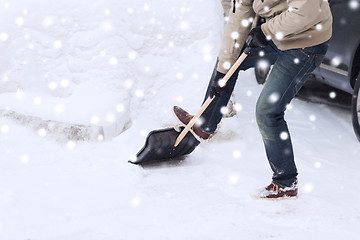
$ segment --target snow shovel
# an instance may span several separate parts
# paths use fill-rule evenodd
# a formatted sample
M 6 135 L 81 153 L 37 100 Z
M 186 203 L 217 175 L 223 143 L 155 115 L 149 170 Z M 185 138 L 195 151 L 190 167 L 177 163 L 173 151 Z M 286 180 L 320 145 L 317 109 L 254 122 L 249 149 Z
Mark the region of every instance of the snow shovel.
M 173 159 L 175 159 L 191 153 L 200 143 L 191 133 L 186 134 L 181 143 L 175 149 L 174 144 L 176 139 L 179 134 L 180 133 L 173 128 L 167 128 L 165 129 L 155 130 L 149 133 L 146 139 L 145 145 L 136 155 L 136 159 L 132 161 L 130 159 L 129 162 L 131 163 L 140 165 L 150 163 Z M 180 131 L 185 128 L 181 127 Z
M 211 98 L 210 95 L 205 102 L 203 104 L 199 110 L 193 117 L 191 120 L 182 131 L 175 141 L 174 147 L 177 147 L 181 142 L 201 115 L 206 109 L 210 104 L 214 98 L 215 97 Z M 248 55 L 250 51 L 250 47 L 247 47 L 243 52 L 238 59 L 234 64 L 229 70 L 224 77 L 223 80 L 224 86 L 226 83 L 236 70 L 238 68 Z M 252 37 L 249 41 L 249 37 L 246 41 L 248 45 L 248 42 L 252 40 Z

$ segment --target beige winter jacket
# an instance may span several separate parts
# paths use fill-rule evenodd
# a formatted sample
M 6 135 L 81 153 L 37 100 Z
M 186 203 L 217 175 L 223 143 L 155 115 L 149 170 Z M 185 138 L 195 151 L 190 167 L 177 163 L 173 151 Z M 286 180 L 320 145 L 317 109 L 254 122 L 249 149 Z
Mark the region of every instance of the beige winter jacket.
M 332 15 L 327 0 L 234 0 L 230 12 L 228 21 L 226 24 L 219 56 L 219 62 L 217 70 L 224 73 L 228 72 L 229 66 L 233 65 L 238 57 L 256 16 L 260 16 L 266 19 L 266 23 L 262 24 L 261 28 L 266 37 L 270 37 L 276 46 L 281 50 L 285 50 L 297 48 L 303 48 L 317 45 L 329 40 L 332 34 Z

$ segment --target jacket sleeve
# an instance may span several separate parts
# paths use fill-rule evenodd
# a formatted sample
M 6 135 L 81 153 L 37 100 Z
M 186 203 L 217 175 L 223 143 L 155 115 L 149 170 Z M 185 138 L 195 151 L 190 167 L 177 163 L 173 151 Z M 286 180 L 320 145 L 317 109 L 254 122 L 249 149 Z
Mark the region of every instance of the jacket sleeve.
M 241 50 L 250 30 L 255 14 L 253 10 L 252 5 L 254 0 L 241 0 L 243 1 L 235 0 L 237 1 L 232 1 L 232 5 L 230 10 L 229 17 L 225 27 L 221 46 L 218 58 L 219 60 L 217 70 L 222 73 L 226 74 L 230 67 L 234 64 L 236 60 L 239 56 Z
M 309 28 L 313 26 L 314 20 L 318 17 L 319 13 L 319 9 L 321 9 L 321 0 L 311 0 L 313 1 L 305 0 L 287 0 L 289 6 L 287 10 L 269 20 L 261 26 L 263 33 L 267 36 L 281 40 L 289 36 L 300 33 Z

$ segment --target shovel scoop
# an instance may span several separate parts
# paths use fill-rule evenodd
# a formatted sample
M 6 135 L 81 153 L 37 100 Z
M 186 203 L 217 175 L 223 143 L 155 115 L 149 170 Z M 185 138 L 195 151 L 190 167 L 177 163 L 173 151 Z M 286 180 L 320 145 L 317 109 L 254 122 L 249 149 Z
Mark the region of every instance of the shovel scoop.
M 175 141 L 179 134 L 180 133 L 173 128 L 167 128 L 151 131 L 148 135 L 144 146 L 136 155 L 136 159 L 132 160 L 129 160 L 129 162 L 135 164 L 139 164 L 139 165 L 153 162 L 164 161 L 172 159 L 178 158 L 191 153 L 200 143 L 189 131 L 184 138 L 178 146 L 174 148 Z M 181 131 L 185 128 L 181 127 L 180 129 Z

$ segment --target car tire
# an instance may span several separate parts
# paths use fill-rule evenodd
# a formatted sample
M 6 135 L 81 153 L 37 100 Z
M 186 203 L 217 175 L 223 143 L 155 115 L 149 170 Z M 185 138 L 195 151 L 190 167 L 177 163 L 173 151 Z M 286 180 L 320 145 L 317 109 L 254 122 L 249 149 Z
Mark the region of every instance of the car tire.
M 352 118 L 353 127 L 357 138 L 360 142 L 360 90 L 359 92 L 360 84 L 360 73 L 355 83 L 351 106 Z
M 270 70 L 270 66 L 264 68 L 262 67 L 255 67 L 254 72 L 255 70 L 256 81 L 257 79 L 258 84 L 264 84 Z

